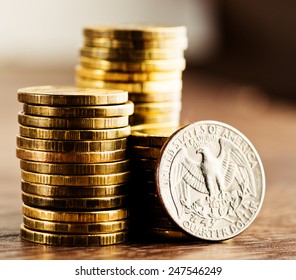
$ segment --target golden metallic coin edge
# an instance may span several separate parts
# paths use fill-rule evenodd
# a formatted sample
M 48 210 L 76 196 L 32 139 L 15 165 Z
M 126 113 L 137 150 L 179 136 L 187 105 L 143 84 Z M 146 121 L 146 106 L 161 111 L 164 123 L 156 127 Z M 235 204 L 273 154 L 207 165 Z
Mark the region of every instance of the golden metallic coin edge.
M 107 71 L 85 67 L 81 65 L 77 65 L 75 69 L 76 75 L 82 78 L 107 81 L 114 82 L 135 82 L 158 81 L 163 81 L 176 79 L 180 80 L 182 77 L 182 71 L 161 71 L 139 72 L 133 72 Z
M 188 47 L 188 40 L 187 36 L 180 36 L 176 38 L 170 38 L 161 40 L 157 39 L 145 40 L 136 40 L 138 41 L 127 39 L 120 39 L 104 37 L 100 37 L 84 36 L 84 45 L 87 46 L 103 48 L 124 49 L 130 51 L 135 49 L 139 49 L 143 50 L 144 49 L 159 48 L 157 49 L 168 48 L 186 50 Z
M 187 32 L 186 26 L 182 25 L 158 25 L 152 24 L 130 23 L 123 23 L 114 25 L 110 24 L 91 25 L 83 27 L 83 35 L 91 37 L 103 37 L 123 39 L 127 39 L 132 38 L 145 40 L 156 39 L 171 38 L 175 38 L 181 36 L 186 36 Z
M 111 185 L 122 184 L 128 181 L 130 175 L 130 171 L 105 175 L 60 175 L 44 174 L 25 171 L 21 169 L 21 177 L 24 181 L 37 184 L 55 185 L 76 186 L 98 186 Z
M 42 116 L 47 117 L 66 117 L 79 118 L 84 117 L 88 118 L 95 117 L 114 117 L 127 116 L 132 114 L 133 112 L 134 105 L 132 101 L 128 100 L 127 102 L 120 104 L 100 105 L 94 106 L 96 105 L 86 106 L 47 106 L 45 105 L 41 106 L 30 104 L 25 103 L 23 107 L 23 111 L 28 115 Z
M 23 214 L 29 217 L 41 220 L 49 221 L 64 222 L 88 223 L 93 222 L 105 222 L 117 220 L 121 220 L 127 218 L 128 218 L 128 209 L 124 208 L 104 210 L 86 211 L 64 211 L 58 210 L 60 211 L 49 210 L 33 207 L 23 204 L 22 209 Z
M 76 105 L 74 106 L 81 105 L 95 105 L 120 104 L 124 103 L 128 101 L 128 92 L 120 89 L 102 89 L 90 88 L 75 86 L 57 86 L 48 85 L 44 86 L 28 87 L 18 89 L 17 93 L 19 102 L 24 103 L 42 105 Z M 68 89 L 72 89 L 73 93 L 72 95 L 67 95 L 66 93 Z M 59 90 L 59 94 L 54 94 L 55 90 Z M 82 92 L 82 94 L 78 94 L 78 92 Z
M 124 219 L 120 220 L 107 222 L 89 223 L 73 223 L 59 222 L 45 221 L 32 218 L 28 217 L 24 215 L 23 218 L 23 222 L 24 226 L 32 230 L 49 232 L 56 233 L 65 233 L 82 234 L 109 233 L 121 231 L 128 229 L 129 221 L 128 219 Z M 64 227 L 67 230 L 63 230 Z
M 74 152 L 70 153 L 60 152 L 49 152 L 36 150 L 32 150 L 16 147 L 16 154 L 17 158 L 24 160 L 41 162 L 54 163 L 101 163 L 118 161 L 126 159 L 126 149 L 115 150 L 111 151 L 103 152 Z
M 80 64 L 85 67 L 89 68 L 98 69 L 106 71 L 114 71 L 133 72 L 142 71 L 146 72 L 153 71 L 167 71 L 176 70 L 181 71 L 185 70 L 186 66 L 186 61 L 184 58 L 180 59 L 168 60 L 146 60 L 142 62 L 119 62 L 115 61 L 103 60 L 80 56 Z
M 127 126 L 130 123 L 128 122 L 129 116 L 109 117 L 75 118 L 51 117 L 37 116 L 25 114 L 24 112 L 19 112 L 18 115 L 18 123 L 24 126 L 43 128 L 69 129 L 87 129 L 92 130 L 99 129 L 118 128 Z
M 51 185 L 32 183 L 21 180 L 21 190 L 29 194 L 44 196 L 48 197 L 67 198 L 71 197 L 80 198 L 105 197 L 112 196 L 123 195 L 128 193 L 128 184 L 125 183 L 116 185 L 90 186 L 67 186 Z
M 122 138 L 126 137 L 130 135 L 131 129 L 130 125 L 123 127 L 119 128 L 107 129 L 78 130 L 60 129 L 52 129 L 33 127 L 24 126 L 20 125 L 19 128 L 20 128 L 19 135 L 30 138 L 60 140 L 104 140 Z
M 21 237 L 26 240 L 31 242 L 49 245 L 72 246 L 83 246 L 102 245 L 100 246 L 106 245 L 110 245 L 120 243 L 126 241 L 127 235 L 127 231 L 123 231 L 111 233 L 97 234 L 56 234 L 33 230 L 26 228 L 22 223 L 21 228 Z
M 111 162 L 97 163 L 91 163 L 87 164 L 81 163 L 53 163 L 41 162 L 24 160 L 20 159 L 20 165 L 21 169 L 27 171 L 37 173 L 59 175 L 106 175 L 116 173 L 120 173 L 129 170 L 130 160 L 126 159 L 118 161 Z M 107 171 L 109 167 L 110 171 Z M 84 169 L 86 171 L 80 171 Z
M 85 152 L 107 152 L 117 150 L 126 149 L 127 143 L 127 138 L 122 138 L 106 140 L 102 140 L 84 141 L 86 140 L 76 141 L 51 140 L 45 139 L 37 139 L 26 137 L 17 134 L 16 139 L 16 146 L 19 148 L 29 150 L 35 150 L 47 152 L 76 152 L 80 153 Z
M 24 204 L 39 208 L 49 208 L 57 210 L 62 210 L 60 209 L 66 210 L 70 209 L 81 210 L 98 210 L 120 208 L 127 206 L 127 200 L 128 196 L 126 195 L 107 196 L 101 197 L 87 197 L 89 198 L 82 197 L 76 198 L 78 197 L 69 197 L 65 198 L 55 197 L 50 197 L 33 194 L 22 192 L 22 200 Z M 92 207 L 88 206 L 88 204 L 92 204 Z M 62 207 L 58 206 L 62 204 Z

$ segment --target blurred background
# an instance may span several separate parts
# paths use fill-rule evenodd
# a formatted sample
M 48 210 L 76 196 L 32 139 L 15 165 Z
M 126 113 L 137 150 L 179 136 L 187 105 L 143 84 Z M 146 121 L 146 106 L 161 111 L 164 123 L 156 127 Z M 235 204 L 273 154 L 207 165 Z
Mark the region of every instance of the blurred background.
M 15 156 L 15 136 L 18 130 L 17 114 L 21 107 L 17 100 L 17 89 L 21 87 L 46 84 L 74 84 L 74 68 L 78 61 L 78 50 L 82 45 L 82 28 L 86 25 L 104 22 L 148 22 L 186 25 L 188 32 L 189 46 L 185 54 L 187 65 L 184 77 L 196 77 L 209 83 L 218 81 L 246 85 L 257 89 L 251 93 L 260 94 L 259 102 L 263 94 L 265 99 L 275 99 L 279 102 L 294 102 L 296 98 L 296 16 L 295 18 L 296 2 L 291 0 L 282 1 L 268 0 L 257 1 L 213 0 L 127 0 L 123 1 L 107 0 L 60 1 L 56 0 L 47 1 L 33 0 L 22 1 L 14 0 L 0 0 L 0 67 L 1 113 L 0 118 L 2 135 L 0 139 L 1 154 L 3 158 L 0 162 L 1 178 L 12 175 L 19 179 L 17 171 L 18 161 Z M 189 94 L 201 93 L 193 88 Z M 214 94 L 219 94 L 219 90 L 215 90 Z

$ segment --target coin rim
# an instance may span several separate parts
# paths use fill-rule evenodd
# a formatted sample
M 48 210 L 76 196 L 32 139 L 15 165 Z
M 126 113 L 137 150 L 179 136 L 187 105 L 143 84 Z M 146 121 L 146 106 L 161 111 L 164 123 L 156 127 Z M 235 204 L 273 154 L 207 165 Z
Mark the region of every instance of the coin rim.
M 219 121 L 211 120 L 204 120 L 189 124 L 179 129 L 174 133 L 171 136 L 163 146 L 161 149 L 160 156 L 157 163 L 155 174 L 155 179 L 159 200 L 163 208 L 168 215 L 171 220 L 183 231 L 197 238 L 209 241 L 221 241 L 230 239 L 240 234 L 248 228 L 254 221 L 258 215 L 262 207 L 265 195 L 266 187 L 266 180 L 265 173 L 262 161 L 257 151 L 254 146 L 248 138 L 241 132 L 237 129 L 225 123 Z M 159 181 L 160 175 L 160 169 L 161 163 L 167 147 L 171 141 L 175 138 L 178 133 L 185 129 L 189 129 L 191 127 L 199 125 L 214 125 L 221 126 L 233 131 L 241 137 L 250 147 L 254 153 L 258 162 L 259 168 L 261 172 L 261 179 L 262 191 L 258 208 L 256 212 L 251 219 L 248 220 L 248 224 L 234 234 L 231 235 L 224 238 L 206 238 L 202 236 L 197 236 L 189 231 L 185 230 L 172 216 L 166 206 L 165 200 L 162 195 L 162 189 L 160 179 Z

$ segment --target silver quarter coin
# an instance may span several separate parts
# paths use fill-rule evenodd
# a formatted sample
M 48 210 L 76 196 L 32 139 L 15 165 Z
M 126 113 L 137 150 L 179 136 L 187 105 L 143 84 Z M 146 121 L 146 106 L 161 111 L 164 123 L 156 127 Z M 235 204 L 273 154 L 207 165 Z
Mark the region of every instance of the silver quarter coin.
M 258 154 L 251 142 L 240 132 L 234 128 L 224 123 L 213 121 L 201 121 L 189 125 L 180 129 L 171 136 L 162 149 L 157 165 L 156 174 L 157 189 L 160 200 L 171 218 L 184 231 L 196 237 L 206 240 L 218 241 L 229 239 L 243 232 L 255 219 L 262 205 L 265 192 L 265 178 L 263 166 Z

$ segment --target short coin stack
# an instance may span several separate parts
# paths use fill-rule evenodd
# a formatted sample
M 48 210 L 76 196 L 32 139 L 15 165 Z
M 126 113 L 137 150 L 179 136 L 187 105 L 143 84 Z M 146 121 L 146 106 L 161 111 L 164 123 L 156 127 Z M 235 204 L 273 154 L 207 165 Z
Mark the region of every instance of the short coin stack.
M 178 226 L 174 224 L 162 206 L 158 195 L 155 177 L 155 173 L 161 149 L 164 144 L 167 140 L 179 127 L 168 127 L 164 126 L 155 128 L 151 125 L 140 125 L 133 127 L 131 134 L 129 137 L 131 158 L 132 162 L 132 183 L 130 196 L 131 202 L 131 226 L 130 230 L 133 238 L 140 238 L 145 237 L 146 240 L 184 240 L 189 238 L 187 234 L 183 233 Z
M 182 26 L 165 26 L 134 24 L 118 24 L 116 25 L 102 25 L 87 27 L 84 28 L 84 45 L 80 51 L 80 63 L 76 68 L 76 82 L 78 86 L 103 88 L 120 89 L 125 90 L 129 92 L 129 99 L 135 103 L 134 115 L 130 117 L 130 125 L 167 123 L 173 125 L 179 125 L 181 107 L 182 85 L 182 72 L 185 68 L 184 51 L 187 47 L 186 27 Z
M 21 227 L 21 235 L 23 239 L 39 243 L 51 245 L 66 245 L 71 246 L 116 244 L 125 241 L 127 237 L 128 220 L 127 201 L 127 183 L 130 175 L 129 162 L 126 155 L 126 146 L 127 138 L 130 133 L 129 117 L 133 112 L 133 103 L 128 100 L 128 92 L 121 90 L 107 90 L 79 88 L 75 87 L 42 86 L 18 89 L 18 99 L 23 104 L 23 111 L 19 113 L 18 118 L 20 126 L 20 132 L 17 138 L 17 156 L 20 160 L 22 184 L 23 218 L 23 223 Z

